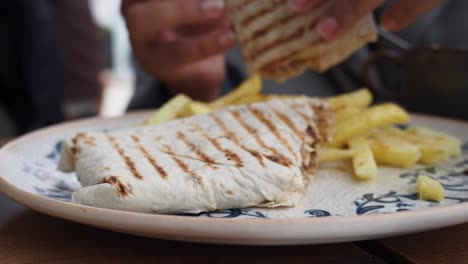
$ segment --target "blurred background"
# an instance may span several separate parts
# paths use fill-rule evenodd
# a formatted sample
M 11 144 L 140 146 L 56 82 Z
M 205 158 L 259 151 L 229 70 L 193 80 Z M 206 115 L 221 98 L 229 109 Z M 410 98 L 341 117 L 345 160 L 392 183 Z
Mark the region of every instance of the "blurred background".
M 79 0 L 54 0 L 20 1 L 1 1 L 0 6 L 1 10 L 0 27 L 0 51 L 2 59 L 0 63 L 0 83 L 3 93 L 0 100 L 0 137 L 18 135 L 40 127 L 58 122 L 97 115 L 104 116 L 117 116 L 123 114 L 134 90 L 135 79 L 131 64 L 131 54 L 126 27 L 120 12 L 120 0 Z
M 127 111 L 131 99 L 145 98 L 145 90 L 152 89 L 150 85 L 152 78 L 141 71 L 133 60 L 126 27 L 120 12 L 120 0 L 16 0 L 0 2 L 0 85 L 3 92 L 0 97 L 0 137 L 15 136 L 45 126 L 59 122 L 97 115 L 108 117 L 119 116 Z M 375 53 L 384 50 L 397 50 L 402 57 L 410 54 L 390 42 L 383 39 L 362 49 L 344 63 L 323 74 L 310 71 L 283 84 L 266 81 L 264 86 L 267 93 L 297 93 L 318 96 L 327 96 L 356 89 L 368 84 L 362 74 L 363 64 Z M 468 24 L 465 17 L 468 10 L 468 0 L 451 0 L 419 20 L 396 36 L 409 43 L 411 49 L 419 47 L 440 47 L 461 50 L 468 48 Z M 443 78 L 432 81 L 439 84 L 434 94 L 439 104 L 430 101 L 423 107 L 408 108 L 413 111 L 468 119 L 468 107 L 464 102 L 467 97 L 468 81 L 464 73 L 468 70 L 466 52 L 460 52 L 444 61 L 451 67 L 444 67 L 456 75 L 449 75 L 446 70 Z M 410 67 L 404 72 L 393 63 L 377 61 L 372 71 L 372 82 L 381 88 L 401 90 L 406 84 L 401 84 L 401 76 L 422 75 Z M 404 103 L 424 100 L 419 96 L 430 90 L 417 86 L 414 93 L 386 98 L 383 94 L 375 94 L 382 100 L 397 99 Z M 227 54 L 229 60 L 238 70 L 239 74 L 246 77 L 239 48 L 235 48 Z M 441 51 L 430 51 L 431 60 L 421 60 L 419 64 L 438 63 Z M 159 106 L 141 103 L 130 110 Z M 418 59 L 407 58 L 406 66 Z M 459 90 L 446 95 L 452 86 Z M 425 68 L 426 75 L 431 75 L 432 68 Z M 457 108 L 440 109 L 458 103 Z M 437 90 L 440 86 L 448 88 Z

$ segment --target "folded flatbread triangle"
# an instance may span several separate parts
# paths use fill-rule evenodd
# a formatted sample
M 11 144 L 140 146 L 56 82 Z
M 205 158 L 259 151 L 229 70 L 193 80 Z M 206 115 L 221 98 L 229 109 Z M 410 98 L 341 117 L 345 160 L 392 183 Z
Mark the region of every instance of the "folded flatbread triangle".
M 227 11 L 236 31 L 249 73 L 259 73 L 265 78 L 283 81 L 301 73 L 308 68 L 314 70 L 323 72 L 343 61 L 358 49 L 368 43 L 377 39 L 376 29 L 371 15 L 364 17 L 353 29 L 334 41 L 328 42 L 322 39 L 316 29 L 316 24 L 319 19 L 336 0 L 330 0 L 324 1 L 310 13 L 302 16 L 295 14 L 286 0 L 227 0 Z
M 292 206 L 296 205 L 314 176 L 317 165 L 316 149 L 317 145 L 329 139 L 331 127 L 327 105 L 323 100 L 301 97 L 293 99 L 280 99 L 262 103 L 230 107 L 204 116 L 196 116 L 155 126 L 140 127 L 127 130 L 107 133 L 93 132 L 79 134 L 64 143 L 59 168 L 64 171 L 74 171 L 83 187 L 75 191 L 71 197 L 74 203 L 98 207 L 151 213 L 194 213 L 219 209 L 243 208 L 255 206 L 266 207 Z

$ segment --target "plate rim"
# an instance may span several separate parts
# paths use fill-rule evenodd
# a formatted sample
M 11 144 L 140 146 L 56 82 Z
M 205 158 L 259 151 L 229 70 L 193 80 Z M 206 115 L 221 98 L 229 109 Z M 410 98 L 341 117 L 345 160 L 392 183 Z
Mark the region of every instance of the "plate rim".
M 189 216 L 151 214 L 93 207 L 65 202 L 34 194 L 21 189 L 10 183 L 0 173 L 0 192 L 11 199 L 32 209 L 46 214 L 84 224 L 98 226 L 102 228 L 110 227 L 105 225 L 107 218 L 114 218 L 110 228 L 121 229 L 116 231 L 131 233 L 129 229 L 133 224 L 123 220 L 128 218 L 139 219 L 138 223 L 134 223 L 138 228 L 134 231 L 142 232 L 144 228 L 156 227 L 147 236 L 172 239 L 171 232 L 182 232 L 190 226 L 193 237 L 178 239 L 183 241 L 204 242 L 211 242 L 226 244 L 245 244 L 268 245 L 299 244 L 312 244 L 317 239 L 324 236 L 322 232 L 312 239 L 310 230 L 317 231 L 317 226 L 331 227 L 337 225 L 341 231 L 346 225 L 349 229 L 352 225 L 363 228 L 362 223 L 377 222 L 382 224 L 401 225 L 401 233 L 410 233 L 449 226 L 468 222 L 468 203 L 464 203 L 392 213 L 352 216 L 329 216 L 321 218 L 316 218 L 304 216 L 296 218 L 266 219 L 213 218 Z M 9 142 L 0 149 L 0 160 L 11 148 L 49 132 L 96 122 L 111 121 L 141 117 L 152 112 L 152 110 L 134 112 L 118 117 L 111 118 L 101 117 L 94 117 L 73 121 L 65 122 L 28 133 Z M 411 116 L 429 119 L 438 119 L 460 125 L 468 125 L 467 121 L 417 114 Z M 378 235 L 369 230 L 362 232 L 363 237 L 380 237 L 392 235 L 388 229 L 384 228 Z M 425 216 L 443 215 L 448 213 L 458 216 L 441 222 L 432 217 L 424 221 Z M 234 237 L 231 241 L 224 241 L 228 238 L 219 237 L 221 233 L 229 231 L 225 229 L 237 230 L 238 234 L 230 232 Z M 357 241 L 352 234 L 347 240 L 345 232 L 338 238 L 329 242 Z M 282 228 L 281 235 L 264 233 L 265 230 L 276 230 Z M 248 233 L 253 230 L 262 234 L 263 241 Z M 307 232 L 302 232 L 302 236 L 297 232 L 306 227 L 311 229 Z M 210 234 L 209 229 L 214 226 L 218 229 Z M 144 222 L 152 222 L 153 224 L 141 224 Z M 243 241 L 250 238 L 256 241 Z M 289 232 L 294 235 L 284 235 Z M 350 233 L 355 235 L 355 231 Z M 278 237 L 278 242 L 274 239 Z M 224 227 L 221 231 L 220 226 Z

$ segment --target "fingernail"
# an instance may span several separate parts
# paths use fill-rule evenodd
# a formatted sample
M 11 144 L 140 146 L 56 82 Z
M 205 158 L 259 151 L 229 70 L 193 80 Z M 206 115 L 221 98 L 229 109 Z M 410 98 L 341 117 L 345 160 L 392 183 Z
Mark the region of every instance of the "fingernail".
M 319 21 L 316 28 L 318 32 L 324 39 L 328 40 L 332 38 L 334 34 L 338 29 L 339 25 L 337 19 L 333 17 L 329 17 Z
M 235 40 L 236 37 L 234 32 L 232 30 L 228 30 L 220 35 L 219 38 L 218 43 L 219 41 L 220 46 L 225 47 L 227 47 L 233 44 Z
M 224 0 L 200 0 L 200 2 L 201 10 L 206 13 L 215 15 L 221 13 L 224 9 Z

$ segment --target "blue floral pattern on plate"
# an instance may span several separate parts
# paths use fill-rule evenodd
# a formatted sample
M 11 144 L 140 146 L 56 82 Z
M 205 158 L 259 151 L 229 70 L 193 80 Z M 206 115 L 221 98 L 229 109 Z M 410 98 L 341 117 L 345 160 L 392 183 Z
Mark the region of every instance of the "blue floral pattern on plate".
M 335 208 L 318 208 L 308 209 L 305 205 L 302 215 L 308 217 L 317 218 L 321 217 L 351 215 L 364 215 L 405 211 L 417 209 L 423 207 L 432 207 L 440 205 L 436 202 L 424 201 L 418 200 L 418 195 L 414 190 L 408 193 L 395 190 L 389 190 L 382 193 L 365 193 L 351 200 L 347 206 L 347 213 L 343 213 L 342 210 L 335 210 Z M 419 175 L 426 175 L 434 178 L 442 183 L 446 191 L 446 201 L 451 201 L 451 204 L 458 203 L 468 202 L 468 155 L 468 142 L 463 145 L 464 156 L 460 159 L 436 166 L 423 167 L 404 172 L 399 174 L 399 178 L 408 186 L 414 186 Z M 66 202 L 70 202 L 73 191 L 80 187 L 75 178 L 68 175 L 65 177 L 55 169 L 60 157 L 62 141 L 58 141 L 52 146 L 50 151 L 45 156 L 45 163 L 24 164 L 23 172 L 33 176 L 36 180 L 46 183 L 41 186 L 34 186 L 34 191 L 39 195 Z M 269 209 L 250 208 L 252 209 L 242 209 L 220 210 L 212 212 L 205 212 L 194 214 L 179 214 L 182 216 L 191 216 L 217 218 L 251 218 L 266 219 L 271 217 L 265 210 Z M 282 209 L 278 209 L 280 213 Z

